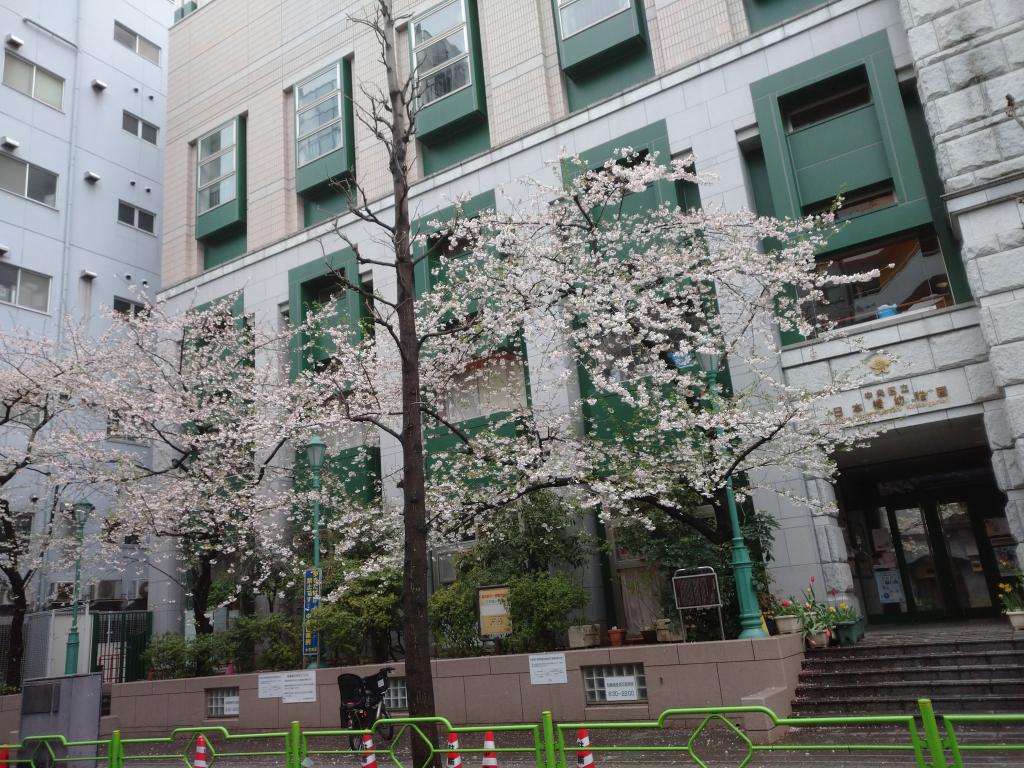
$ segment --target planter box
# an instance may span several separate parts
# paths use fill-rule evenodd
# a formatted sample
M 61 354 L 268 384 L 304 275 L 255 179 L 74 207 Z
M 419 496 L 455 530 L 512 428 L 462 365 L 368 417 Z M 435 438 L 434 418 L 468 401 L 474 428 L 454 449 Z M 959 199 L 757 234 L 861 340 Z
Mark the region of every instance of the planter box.
M 682 633 L 672 628 L 671 621 L 667 619 L 660 619 L 655 621 L 656 638 L 657 642 L 682 642 L 683 638 Z
M 600 645 L 600 628 L 598 624 L 587 624 L 583 625 L 570 626 L 568 630 L 569 648 L 581 648 L 596 647 Z
M 857 621 L 841 623 L 836 626 L 835 635 L 839 646 L 844 646 L 853 645 L 864 637 L 865 629 L 865 620 L 862 616 Z
M 776 616 L 775 621 L 779 634 L 795 634 L 802 631 L 802 626 L 800 617 L 795 615 L 786 615 L 784 616 Z
M 1006 615 L 1010 622 L 1014 631 L 1024 631 L 1024 611 L 1007 611 Z

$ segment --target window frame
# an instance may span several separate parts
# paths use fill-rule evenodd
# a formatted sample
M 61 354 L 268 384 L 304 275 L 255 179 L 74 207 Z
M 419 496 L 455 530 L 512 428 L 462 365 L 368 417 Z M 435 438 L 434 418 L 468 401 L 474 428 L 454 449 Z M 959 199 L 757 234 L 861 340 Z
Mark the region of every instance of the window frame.
M 5 152 L 0 152 L 0 157 L 7 158 L 25 166 L 24 184 L 22 192 L 15 192 L 4 187 L 0 187 L 0 191 L 15 195 L 39 204 L 44 206 L 52 210 L 56 210 L 57 186 L 60 176 L 56 173 L 15 156 Z M 28 192 L 30 185 L 29 177 L 33 169 L 53 177 L 55 179 L 54 188 L 54 204 L 52 205 L 44 201 L 29 195 Z
M 344 96 L 344 87 L 342 66 L 340 60 L 328 66 L 323 68 L 296 84 L 293 90 L 295 107 L 295 151 L 296 169 L 307 166 L 336 151 L 344 150 L 346 146 L 345 135 Z M 340 142 L 338 146 L 313 158 L 300 162 L 300 144 L 304 140 L 309 138 L 337 124 L 340 129 Z M 336 88 L 324 96 L 310 103 L 299 107 L 299 88 L 321 76 L 333 68 L 335 75 Z M 300 133 L 300 116 L 305 113 L 331 100 L 336 98 L 337 108 L 337 116 L 329 122 L 318 126 L 304 133 Z
M 418 110 L 434 105 L 451 96 L 473 86 L 474 82 L 472 57 L 473 53 L 469 32 L 469 15 L 465 0 L 447 0 L 411 19 L 409 23 L 409 36 L 413 75 L 415 83 L 414 96 Z M 442 70 L 462 60 L 468 60 L 468 78 L 466 83 L 433 100 L 426 102 L 421 101 L 419 84 L 426 77 Z M 451 36 L 460 30 L 463 34 L 465 53 L 422 72 L 417 62 L 417 53 Z M 451 27 L 421 43 L 416 42 L 415 25 L 418 21 L 456 4 L 460 6 L 462 14 L 462 23 Z
M 213 719 L 238 718 L 239 714 L 225 714 L 223 710 L 225 701 L 228 697 L 239 698 L 239 688 L 236 686 L 226 686 L 222 687 L 208 688 L 204 690 L 205 719 Z
M 33 270 L 27 269 L 19 265 L 7 264 L 3 265 L 17 271 L 17 279 L 15 284 L 14 297 L 13 301 L 9 301 L 4 299 L 0 299 L 0 304 L 43 314 L 50 314 L 51 294 L 51 290 L 53 282 L 53 276 Z M 40 309 L 22 304 L 19 300 L 21 293 L 22 273 L 28 273 L 46 279 L 47 283 L 46 298 L 46 309 Z
M 162 48 L 152 41 L 133 30 L 124 24 L 114 19 L 114 40 L 147 61 L 160 67 Z M 157 52 L 157 56 L 155 61 L 144 54 L 140 50 L 140 41 L 143 40 L 154 48 Z M 130 46 L 118 39 L 117 32 L 118 28 L 132 36 L 134 40 L 134 45 Z
M 562 15 L 562 10 L 566 8 L 581 2 L 586 2 L 589 0 L 557 0 L 557 4 L 558 16 L 557 23 L 560 39 L 564 41 L 584 32 L 620 14 L 631 10 L 634 0 L 625 0 L 625 7 L 592 21 L 585 26 L 581 27 L 570 34 L 566 35 L 563 30 Z
M 122 110 L 122 130 L 139 138 L 154 146 L 158 146 L 159 136 L 159 127 L 126 110 Z M 148 126 L 153 129 L 156 134 L 155 140 L 151 142 L 143 136 L 142 131 L 143 126 Z M 124 120 L 125 116 L 129 117 L 136 121 L 136 130 L 133 132 L 124 127 Z
M 7 49 L 5 55 L 4 76 L 2 81 L 4 85 L 13 90 L 51 108 L 63 113 L 64 93 L 66 79 L 56 73 L 41 66 Z M 17 60 L 32 68 L 32 76 L 29 94 L 22 91 L 6 81 L 7 70 L 6 59 L 9 57 Z M 36 87 L 37 75 L 39 70 L 59 81 L 61 85 L 61 96 L 59 105 L 52 104 L 36 95 Z
M 149 235 L 156 236 L 155 228 L 156 224 L 156 214 L 124 200 L 118 199 L 119 214 L 120 214 L 120 206 L 125 206 L 133 209 L 133 223 L 129 224 L 128 222 L 122 221 L 119 215 L 117 219 L 118 223 Z M 139 226 L 139 213 L 145 213 L 152 217 L 153 223 L 153 230 L 148 230 Z
M 196 177 L 196 210 L 197 216 L 203 216 L 237 199 L 238 195 L 237 185 L 238 163 L 238 131 L 237 118 L 232 118 L 200 136 L 196 142 L 197 154 Z M 204 210 L 200 210 L 200 201 L 202 192 L 219 184 L 227 178 L 236 177 L 234 196 Z M 201 185 L 201 170 L 203 165 L 225 156 L 231 152 L 234 156 L 233 171 L 221 175 Z M 224 130 L 230 125 L 232 129 L 232 144 L 224 146 L 204 159 L 202 155 L 202 144 L 204 140 Z

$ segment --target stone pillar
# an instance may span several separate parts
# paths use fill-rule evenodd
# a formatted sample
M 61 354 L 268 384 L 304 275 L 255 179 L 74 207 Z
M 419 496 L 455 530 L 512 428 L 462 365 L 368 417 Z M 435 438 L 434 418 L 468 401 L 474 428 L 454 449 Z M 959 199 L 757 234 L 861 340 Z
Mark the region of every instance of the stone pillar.
M 918 79 L 917 83 L 946 193 L 945 198 L 954 228 L 960 238 L 970 290 L 981 309 L 982 328 L 990 353 L 993 375 L 1002 397 L 986 404 L 985 421 L 998 486 L 1008 495 L 1007 516 L 1016 541 L 1024 543 L 1024 268 L 1024 127 L 1006 114 L 1007 95 L 1024 102 L 1024 4 L 1018 0 L 899 0 Z M 1024 565 L 1024 545 L 1018 545 L 1017 560 Z

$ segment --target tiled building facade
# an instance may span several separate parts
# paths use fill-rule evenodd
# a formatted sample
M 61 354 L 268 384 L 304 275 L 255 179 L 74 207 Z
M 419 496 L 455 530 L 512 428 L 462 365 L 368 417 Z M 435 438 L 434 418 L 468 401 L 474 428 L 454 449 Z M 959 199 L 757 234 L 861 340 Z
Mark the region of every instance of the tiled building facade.
M 772 477 L 780 490 L 838 500 L 838 514 L 819 513 L 766 493 L 755 501 L 780 521 L 771 567 L 778 594 L 797 592 L 813 575 L 828 588 L 859 600 L 873 620 L 992 613 L 994 582 L 1013 565 L 1016 542 L 1024 540 L 1024 511 L 1018 508 L 1024 407 L 1017 405 L 1024 366 L 1015 345 L 1024 317 L 1013 298 L 1020 285 L 1010 264 L 1021 244 L 1020 197 L 1024 130 L 1006 115 L 997 93 L 1010 92 L 1022 74 L 1024 6 L 1010 0 L 843 0 L 821 3 L 803 0 L 425 0 L 399 3 L 401 61 L 418 61 L 432 94 L 419 115 L 412 216 L 423 221 L 460 194 L 488 198 L 500 187 L 514 194 L 518 178 L 547 176 L 561 148 L 595 157 L 632 142 L 672 156 L 694 152 L 699 170 L 719 178 L 699 192 L 704 206 L 747 207 L 781 216 L 805 214 L 845 190 L 848 223 L 821 259 L 834 270 L 898 264 L 869 290 L 833 296 L 832 317 L 888 354 L 851 361 L 847 347 L 780 337 L 779 364 L 793 382 L 825 381 L 840 366 L 873 364 L 872 390 L 850 392 L 836 407 L 837 418 L 883 422 L 892 429 L 869 446 L 838 458 L 844 474 L 836 485 L 805 477 Z M 362 3 L 206 0 L 172 28 L 163 274 L 165 296 L 184 305 L 243 291 L 245 311 L 273 320 L 323 274 L 323 254 L 343 250 L 335 225 L 359 242 L 367 235 L 326 182 L 351 172 L 386 216 L 390 186 L 382 148 L 345 105 L 384 78 L 371 35 L 348 19 Z M 596 613 L 608 593 L 618 622 L 637 629 L 651 618 L 628 596 L 637 563 L 614 556 L 612 577 L 589 576 Z M 398 446 L 380 434 L 378 472 L 387 477 L 400 459 Z M 393 291 L 388 272 L 366 270 L 376 290 Z M 544 371 L 529 369 L 531 392 L 545 391 Z M 549 394 L 572 408 L 579 390 Z M 444 55 L 428 50 L 443 38 Z

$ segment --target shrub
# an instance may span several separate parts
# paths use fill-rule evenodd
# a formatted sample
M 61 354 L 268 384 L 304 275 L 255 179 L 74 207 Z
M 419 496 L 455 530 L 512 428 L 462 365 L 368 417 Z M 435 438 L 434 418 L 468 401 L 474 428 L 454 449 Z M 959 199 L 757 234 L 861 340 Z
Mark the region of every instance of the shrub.
M 429 613 L 431 625 L 438 651 L 442 655 L 453 656 L 474 655 L 480 652 L 482 645 L 478 630 L 476 608 L 476 587 L 463 581 L 459 581 L 435 592 L 429 599 Z
M 563 646 L 568 627 L 573 623 L 572 616 L 574 612 L 585 607 L 589 599 L 587 591 L 563 574 L 536 573 L 510 580 L 510 609 L 513 633 L 509 639 L 510 648 L 519 651 L 548 651 Z
M 144 654 L 144 658 L 147 669 L 151 671 L 155 679 L 171 679 L 187 677 L 192 673 L 192 661 L 188 643 L 183 636 L 175 634 L 166 634 L 151 638 Z

